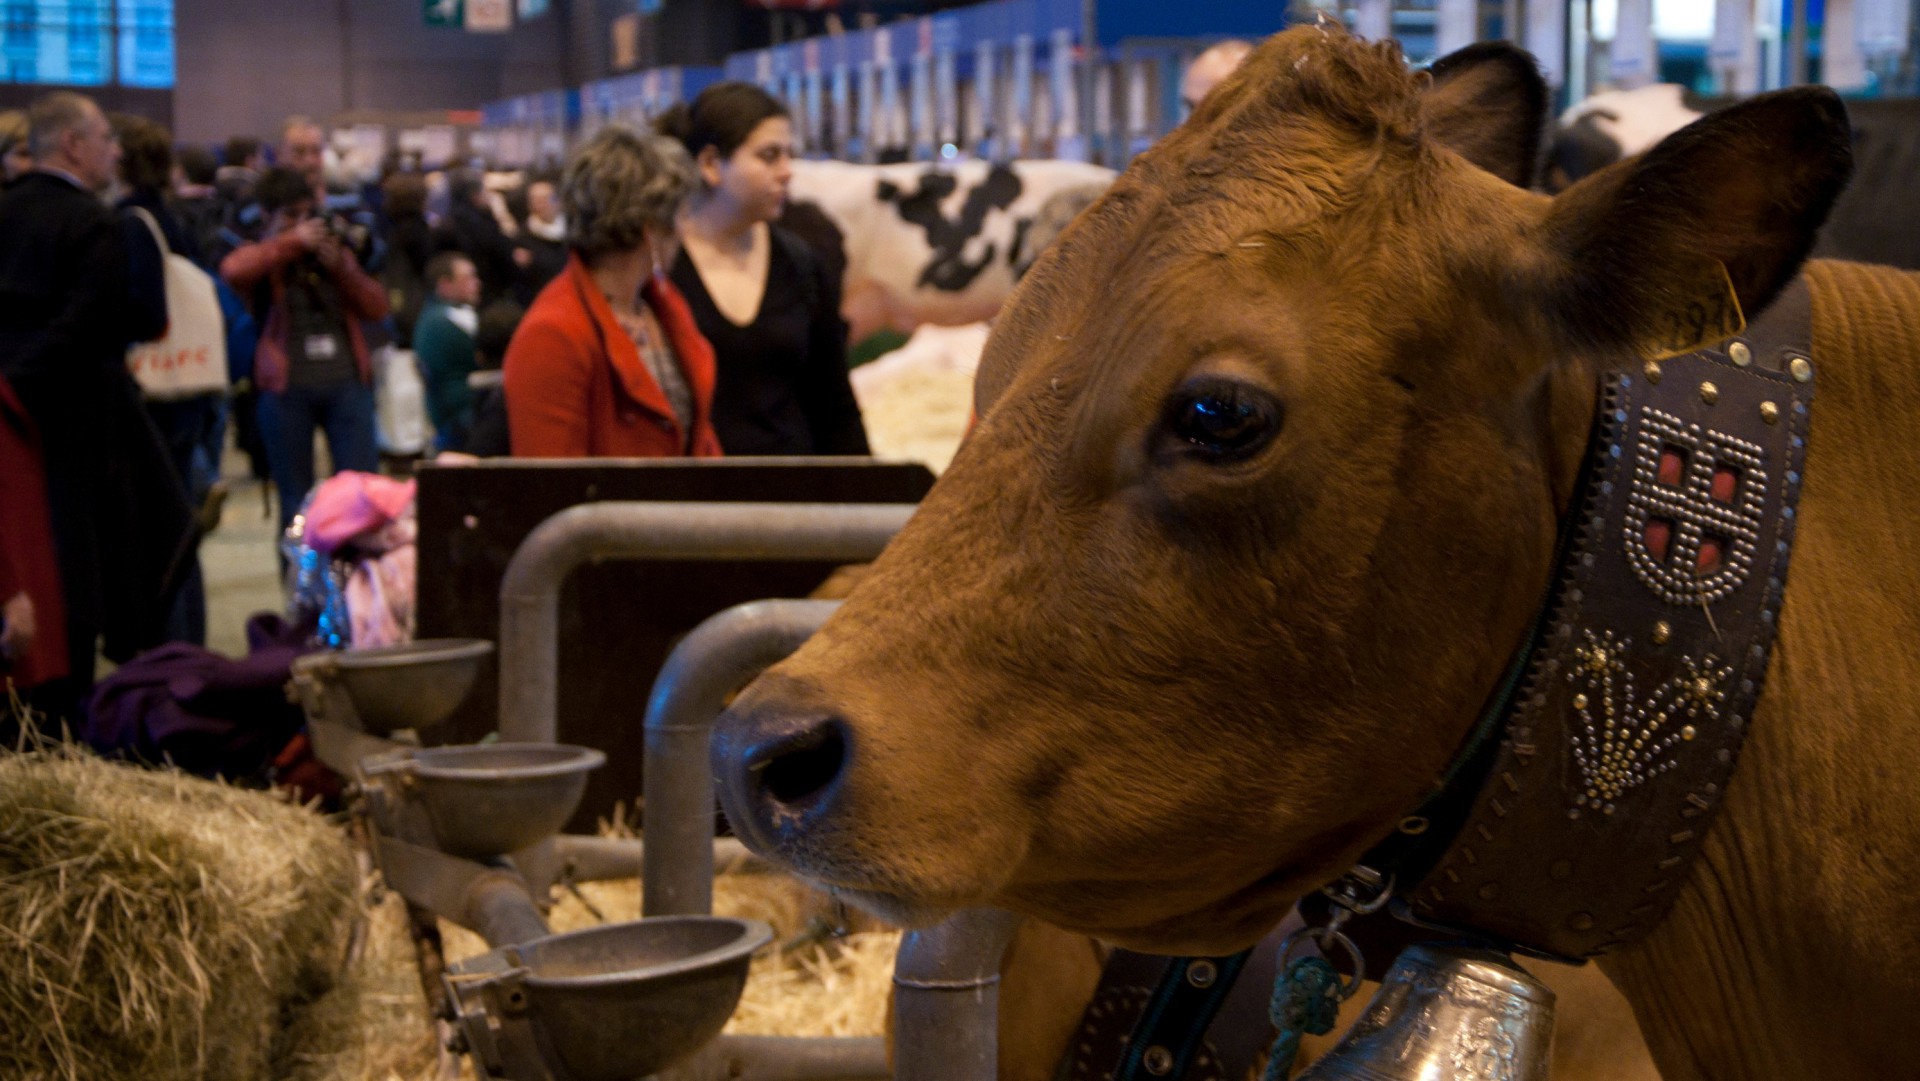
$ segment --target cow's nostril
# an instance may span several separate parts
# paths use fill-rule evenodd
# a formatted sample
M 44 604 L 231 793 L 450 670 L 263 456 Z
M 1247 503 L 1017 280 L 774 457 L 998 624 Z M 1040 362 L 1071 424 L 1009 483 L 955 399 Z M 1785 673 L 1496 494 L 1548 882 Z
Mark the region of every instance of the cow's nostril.
M 836 721 L 826 721 L 806 730 L 785 736 L 763 748 L 758 765 L 762 790 L 775 801 L 789 805 L 805 802 L 829 787 L 842 771 L 846 756 L 846 741 L 843 725 Z

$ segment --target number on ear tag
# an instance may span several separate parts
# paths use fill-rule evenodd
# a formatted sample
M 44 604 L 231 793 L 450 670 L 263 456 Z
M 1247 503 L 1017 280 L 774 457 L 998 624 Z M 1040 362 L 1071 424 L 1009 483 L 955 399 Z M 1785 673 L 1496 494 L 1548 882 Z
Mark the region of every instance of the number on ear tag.
M 1723 264 L 1715 259 L 1698 263 L 1684 283 L 1672 293 L 1673 301 L 1669 307 L 1657 313 L 1655 325 L 1642 349 L 1645 358 L 1655 360 L 1686 354 L 1741 333 L 1745 329 L 1746 321 L 1728 274 Z

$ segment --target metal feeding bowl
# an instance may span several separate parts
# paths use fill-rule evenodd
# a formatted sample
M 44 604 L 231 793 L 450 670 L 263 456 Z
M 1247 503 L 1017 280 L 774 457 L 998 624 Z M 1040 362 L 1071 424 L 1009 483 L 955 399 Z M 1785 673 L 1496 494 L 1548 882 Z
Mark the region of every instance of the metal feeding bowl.
M 465 1045 L 490 1076 L 550 1077 L 558 1081 L 630 1081 L 658 1073 L 701 1048 L 717 1036 L 736 1006 L 746 979 L 750 955 L 772 938 L 771 928 L 763 922 L 701 916 L 651 918 L 550 936 L 526 944 L 505 947 L 448 968 L 445 985 L 456 1004 Z
M 763 922 L 698 916 L 652 918 L 553 936 L 518 949 L 528 972 L 525 983 L 543 1056 L 562 1076 L 578 1081 L 624 1081 L 653 1074 L 698 1049 L 717 1036 L 737 1004 L 746 980 L 750 955 L 772 938 L 771 928 Z
M 406 801 L 421 808 L 428 818 L 436 846 L 450 854 L 480 861 L 520 850 L 557 834 L 574 812 L 584 793 L 587 773 L 605 764 L 605 754 L 592 748 L 544 743 L 500 743 L 411 749 L 384 762 L 373 762 L 364 767 L 368 774 L 401 773 Z
M 475 639 L 428 639 L 413 642 L 326 655 L 325 662 L 351 701 L 363 731 L 384 736 L 398 729 L 428 727 L 447 719 L 471 691 L 482 660 L 495 650 L 492 642 Z

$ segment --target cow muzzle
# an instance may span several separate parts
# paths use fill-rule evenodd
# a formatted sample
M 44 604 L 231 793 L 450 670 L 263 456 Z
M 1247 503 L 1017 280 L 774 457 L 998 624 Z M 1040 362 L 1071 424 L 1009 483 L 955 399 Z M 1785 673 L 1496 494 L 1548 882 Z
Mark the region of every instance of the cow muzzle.
M 723 808 L 735 831 L 747 846 L 766 857 L 799 865 L 815 827 L 834 812 L 851 759 L 850 725 L 826 711 L 738 707 L 723 714 L 715 727 L 710 759 Z

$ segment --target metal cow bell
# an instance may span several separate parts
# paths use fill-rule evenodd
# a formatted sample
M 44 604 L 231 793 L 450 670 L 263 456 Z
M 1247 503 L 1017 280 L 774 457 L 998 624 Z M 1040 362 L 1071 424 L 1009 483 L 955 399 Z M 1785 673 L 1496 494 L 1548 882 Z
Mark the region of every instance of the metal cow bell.
M 1296 1081 L 1547 1081 L 1553 1022 L 1554 993 L 1500 953 L 1468 947 L 1428 944 L 1409 947 L 1394 962 L 1364 1014 L 1334 1049 L 1296 1077 Z

